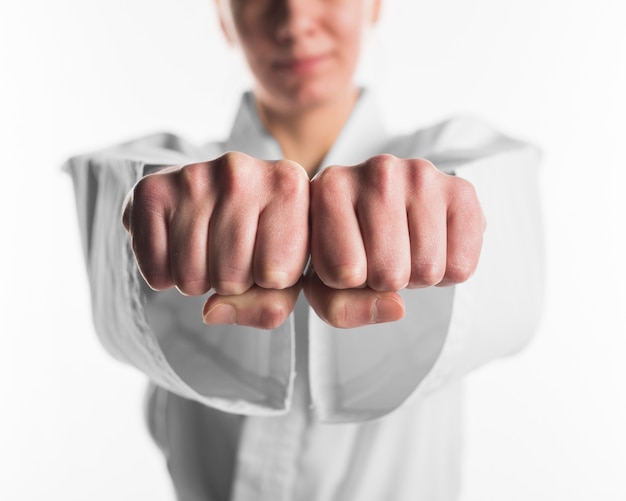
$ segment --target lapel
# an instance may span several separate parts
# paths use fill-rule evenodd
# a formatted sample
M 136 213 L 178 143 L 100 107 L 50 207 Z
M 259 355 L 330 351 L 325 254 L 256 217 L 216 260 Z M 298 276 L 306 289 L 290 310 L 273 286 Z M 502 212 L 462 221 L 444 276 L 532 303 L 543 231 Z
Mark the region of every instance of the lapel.
M 238 151 L 263 160 L 277 160 L 283 158 L 282 152 L 278 143 L 267 131 L 264 127 L 257 113 L 253 93 L 249 91 L 243 94 L 239 108 L 234 121 L 230 136 L 225 144 L 225 151 Z
M 382 118 L 371 94 L 368 90 L 363 89 L 359 99 L 339 136 L 321 164 L 321 170 L 330 165 L 351 165 L 359 163 L 372 156 L 383 152 L 389 138 L 383 127 Z M 273 160 L 284 158 L 279 144 L 267 131 L 260 120 L 256 109 L 253 93 L 249 91 L 244 93 L 229 137 L 225 144 L 225 151 L 239 151 L 255 157 L 267 160 Z
M 320 171 L 331 165 L 352 165 L 360 163 L 373 156 L 384 152 L 389 139 L 389 135 L 384 128 L 381 114 L 370 91 L 362 89 L 359 99 L 349 118 L 336 141 L 322 162 Z

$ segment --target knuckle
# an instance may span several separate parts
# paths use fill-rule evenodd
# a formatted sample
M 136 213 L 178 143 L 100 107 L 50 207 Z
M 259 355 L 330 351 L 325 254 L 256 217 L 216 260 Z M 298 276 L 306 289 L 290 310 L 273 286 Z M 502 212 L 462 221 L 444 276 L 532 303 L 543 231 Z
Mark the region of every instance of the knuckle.
M 441 266 L 430 263 L 414 263 L 412 270 L 411 285 L 420 287 L 427 286 L 432 286 L 437 284 L 442 281 L 446 270 Z
M 319 276 L 323 283 L 327 286 L 334 289 L 350 289 L 362 287 L 367 282 L 367 274 L 365 269 L 357 265 L 347 264 L 345 265 L 338 265 L 332 266 L 316 267 L 319 271 Z
M 171 197 L 171 187 L 169 182 L 163 176 L 153 175 L 149 175 L 140 180 L 136 185 L 133 191 L 132 202 L 132 210 L 134 214 L 137 210 L 140 213 L 145 212 L 149 212 L 161 214 L 165 206 L 167 206 Z
M 282 272 L 269 269 L 265 269 L 255 274 L 254 282 L 259 286 L 266 289 L 274 289 L 276 290 L 285 289 L 292 286 L 298 280 L 289 276 L 286 272 Z
M 449 207 L 458 215 L 466 217 L 468 221 L 472 219 L 474 214 L 479 221 L 482 219 L 482 211 L 479 204 L 477 192 L 473 184 L 466 180 L 459 177 L 454 177 L 450 179 L 450 187 L 448 190 L 448 199 Z
M 326 312 L 326 319 L 329 324 L 335 327 L 342 328 L 348 328 L 351 324 L 352 313 L 349 302 L 343 298 L 338 298 L 329 303 Z
M 308 194 L 309 186 L 309 181 L 305 170 L 299 164 L 286 160 L 281 160 L 274 163 L 271 182 L 273 189 L 281 194 L 281 197 L 286 197 L 292 199 L 298 199 Z
M 263 305 L 259 316 L 258 327 L 268 330 L 276 328 L 284 322 L 286 318 L 285 309 L 279 301 L 276 301 Z
M 210 288 L 207 281 L 204 276 L 197 274 L 196 275 L 188 274 L 188 275 L 179 277 L 177 281 L 177 288 L 183 295 L 194 296 L 201 295 L 207 292 Z
M 416 158 L 410 160 L 410 166 L 414 171 L 418 172 L 423 175 L 428 176 L 437 175 L 442 173 L 437 169 L 433 163 L 426 159 L 422 158 Z
M 375 168 L 384 167 L 388 165 L 395 166 L 399 159 L 395 156 L 391 154 L 384 153 L 382 154 L 376 155 L 367 160 L 363 165 L 369 168 Z
M 240 281 L 224 280 L 214 280 L 213 287 L 218 294 L 226 296 L 231 296 L 243 294 L 245 292 L 250 288 L 250 285 Z
M 334 186 L 339 183 L 345 183 L 348 172 L 348 168 L 344 166 L 334 165 L 327 167 L 313 179 L 313 183 L 320 186 L 320 187 L 327 188 Z
M 365 170 L 371 178 L 375 180 L 379 179 L 384 181 L 397 170 L 397 166 L 399 159 L 393 155 L 389 154 L 380 154 L 371 158 L 362 164 L 361 168 Z
M 252 170 L 253 164 L 253 158 L 241 152 L 228 152 L 218 158 L 218 174 L 220 181 L 220 189 L 225 195 L 236 196 L 248 193 L 254 181 Z
M 472 275 L 475 268 L 468 263 L 449 263 L 446 270 L 445 277 L 446 282 L 453 283 L 461 283 L 467 281 Z
M 385 270 L 372 273 L 369 274 L 368 281 L 369 287 L 379 292 L 388 291 L 397 291 L 403 288 L 407 285 L 407 278 L 401 270 Z
M 232 166 L 236 167 L 240 165 L 249 163 L 252 159 L 252 157 L 244 153 L 237 151 L 228 151 L 216 159 L 217 163 L 223 168 L 228 166 Z
M 311 181 L 311 193 L 313 198 L 320 202 L 327 203 L 331 203 L 344 198 L 351 193 L 352 179 L 352 174 L 349 167 L 339 166 L 334 165 L 326 168 Z
M 374 157 L 365 164 L 367 181 L 369 191 L 381 199 L 390 201 L 396 199 L 398 195 L 396 189 L 398 185 L 398 159 L 391 155 L 386 154 Z
M 211 283 L 216 292 L 222 295 L 240 295 L 247 291 L 253 284 L 252 276 L 245 269 L 222 265 L 217 269 L 215 274 L 211 276 Z
M 455 198 L 461 202 L 470 203 L 475 203 L 477 200 L 477 194 L 475 188 L 472 183 L 464 179 L 457 177 L 452 179 L 453 182 L 455 182 Z
M 457 221 L 458 226 L 462 227 L 468 235 L 482 235 L 486 228 L 486 220 L 478 199 L 476 191 L 474 187 L 471 183 L 465 181 L 459 185 L 450 197 L 449 204 L 449 215 L 452 220 Z
M 178 181 L 181 191 L 184 195 L 192 200 L 198 200 L 205 196 L 209 189 L 209 164 L 205 162 L 190 164 L 182 167 L 178 173 Z
M 425 159 L 417 158 L 409 161 L 406 165 L 409 183 L 413 189 L 421 190 L 432 185 L 436 178 L 441 174 L 431 162 Z
M 161 291 L 169 289 L 174 285 L 170 274 L 162 271 L 154 269 L 151 265 L 139 264 L 140 272 L 144 280 L 150 288 L 156 291 Z

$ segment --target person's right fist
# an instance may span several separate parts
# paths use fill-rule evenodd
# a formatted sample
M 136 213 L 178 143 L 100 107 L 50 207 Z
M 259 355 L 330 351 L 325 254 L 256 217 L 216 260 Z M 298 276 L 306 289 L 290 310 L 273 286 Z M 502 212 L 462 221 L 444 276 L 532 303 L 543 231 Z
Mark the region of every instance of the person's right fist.
M 122 221 L 131 238 L 132 247 L 140 270 L 147 283 L 155 290 L 163 290 L 175 286 L 185 295 L 201 295 L 212 289 L 223 295 L 235 295 L 243 293 L 255 284 L 263 288 L 283 289 L 294 285 L 301 277 L 308 255 L 309 180 L 305 169 L 297 163 L 285 160 L 269 162 L 257 159 L 244 154 L 231 152 L 211 161 L 192 164 L 181 167 L 170 167 L 144 177 L 133 188 L 124 203 Z

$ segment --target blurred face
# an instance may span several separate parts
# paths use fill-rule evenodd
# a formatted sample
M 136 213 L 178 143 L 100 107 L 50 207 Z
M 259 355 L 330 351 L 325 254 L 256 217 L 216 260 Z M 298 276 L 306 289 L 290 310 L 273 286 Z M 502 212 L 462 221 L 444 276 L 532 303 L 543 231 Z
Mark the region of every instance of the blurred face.
M 297 111 L 327 103 L 350 93 L 354 88 L 353 77 L 358 63 L 364 30 L 377 19 L 379 0 L 229 0 L 221 2 L 220 15 L 223 28 L 230 41 L 240 46 L 256 81 L 255 95 L 264 105 L 279 111 Z

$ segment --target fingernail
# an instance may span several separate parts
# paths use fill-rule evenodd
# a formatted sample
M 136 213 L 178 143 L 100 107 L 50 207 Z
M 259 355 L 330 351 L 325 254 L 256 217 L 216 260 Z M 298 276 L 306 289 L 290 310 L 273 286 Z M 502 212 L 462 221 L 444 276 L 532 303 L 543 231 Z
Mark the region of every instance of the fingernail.
M 403 306 L 397 300 L 386 297 L 379 297 L 373 302 L 372 313 L 372 323 L 380 323 L 394 321 L 398 320 L 403 317 L 404 313 Z
M 233 306 L 229 304 L 224 303 L 220 303 L 215 306 L 204 315 L 203 319 L 204 323 L 212 325 L 217 324 L 227 324 L 232 325 L 236 323 L 235 310 Z

